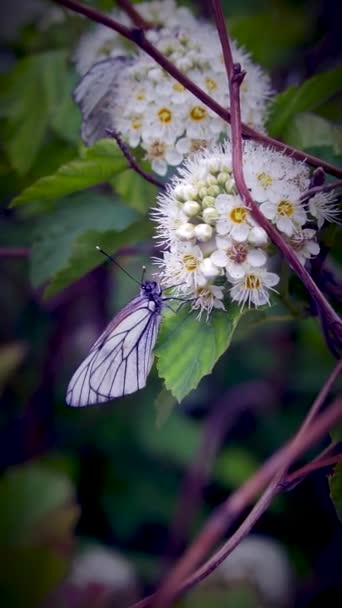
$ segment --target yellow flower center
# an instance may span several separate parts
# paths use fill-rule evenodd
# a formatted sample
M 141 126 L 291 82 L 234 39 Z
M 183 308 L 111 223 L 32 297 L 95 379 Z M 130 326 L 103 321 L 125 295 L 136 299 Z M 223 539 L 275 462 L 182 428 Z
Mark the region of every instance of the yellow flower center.
M 228 219 L 230 219 L 235 223 L 239 224 L 243 223 L 246 219 L 247 215 L 247 210 L 243 207 L 235 207 L 230 211 L 228 215 Z
M 173 86 L 173 89 L 177 92 L 182 92 L 186 89 L 185 88 L 181 83 L 177 82 L 175 82 Z
M 140 129 L 142 125 L 142 122 L 140 117 L 136 116 L 137 117 L 133 117 L 131 121 L 131 125 L 133 129 Z
M 197 260 L 194 256 L 190 254 L 187 254 L 183 256 L 183 262 L 185 270 L 189 271 L 187 272 L 191 272 L 195 271 L 198 265 L 198 261 Z
M 260 183 L 263 187 L 267 188 L 272 185 L 272 177 L 268 174 L 264 172 L 257 174 L 257 178 Z
M 217 87 L 217 82 L 211 78 L 207 77 L 205 81 L 207 89 L 210 91 L 215 90 Z
M 245 278 L 245 288 L 249 290 L 258 289 L 261 287 L 261 283 L 259 277 L 253 274 L 248 274 Z
M 292 203 L 291 202 L 287 200 L 282 200 L 278 205 L 278 211 L 279 215 L 284 216 L 289 216 L 293 215 L 294 211 L 294 207 Z
M 141 90 L 137 92 L 135 97 L 136 97 L 137 100 L 140 101 L 145 99 L 145 92 L 142 90 Z
M 170 123 L 172 119 L 172 115 L 171 111 L 167 108 L 161 108 L 158 113 L 159 121 L 165 124 Z
M 203 107 L 199 106 L 195 106 L 191 109 L 190 114 L 190 118 L 195 121 L 200 121 L 206 118 L 207 114 L 207 110 Z

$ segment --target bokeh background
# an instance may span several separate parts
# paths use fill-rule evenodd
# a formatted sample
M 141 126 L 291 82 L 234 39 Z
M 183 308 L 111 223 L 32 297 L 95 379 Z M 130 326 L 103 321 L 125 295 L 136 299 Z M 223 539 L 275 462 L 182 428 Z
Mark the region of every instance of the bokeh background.
M 0 63 L 4 93 L 0 101 L 0 118 L 5 145 L 1 148 L 0 298 L 0 471 L 0 605 L 6 607 L 63 606 L 73 608 L 118 606 L 124 608 L 152 588 L 216 506 L 253 473 L 266 458 L 293 434 L 336 361 L 324 342 L 316 315 L 295 279 L 291 283 L 291 310 L 278 303 L 270 315 L 247 315 L 239 327 L 229 351 L 220 359 L 213 372 L 178 406 L 153 371 L 144 391 L 101 407 L 72 410 L 64 402 L 66 387 L 72 372 L 113 314 L 136 293 L 136 285 L 111 265 L 103 263 L 69 287 L 47 300 L 32 278 L 31 246 L 37 226 L 58 258 L 69 246 L 68 235 L 50 228 L 53 216 L 36 214 L 34 208 L 8 209 L 9 201 L 26 186 L 76 156 L 79 145 L 79 115 L 69 96 L 77 78 L 68 62 L 70 84 L 64 113 L 48 130 L 32 164 L 24 166 L 36 137 L 17 143 L 17 166 L 9 161 L 6 120 L 18 105 L 32 103 L 32 113 L 37 111 L 35 98 L 26 94 L 32 83 L 28 74 L 8 96 L 8 72 L 22 59 L 40 51 L 66 49 L 69 54 L 88 23 L 67 13 L 52 12 L 56 5 L 49 1 L 5 0 L 2 4 Z M 206 585 L 178 602 L 178 606 L 201 608 L 212 606 L 242 608 L 290 606 L 336 606 L 341 583 L 341 527 L 330 497 L 325 469 L 309 476 L 302 484 L 278 497 L 256 526 L 254 533 Z M 278 0 L 274 2 L 241 0 L 223 2 L 233 35 L 251 51 L 255 59 L 271 72 L 275 90 L 281 90 L 336 65 L 340 57 L 341 24 L 338 19 L 338 2 Z M 112 182 L 110 191 L 125 205 L 142 213 L 153 203 L 153 192 L 127 171 L 125 177 Z M 150 267 L 151 237 L 137 244 L 123 243 L 120 261 L 134 276 L 140 276 L 142 263 Z M 342 253 L 333 245 L 322 280 L 335 305 L 340 297 L 337 278 Z M 307 148 L 336 163 L 342 156 L 341 134 L 332 141 L 317 136 Z M 341 120 L 341 95 L 333 95 L 314 107 L 315 116 L 337 123 Z M 94 205 L 107 186 L 80 194 L 80 209 Z M 210 17 L 210 2 L 200 1 L 192 5 L 199 14 Z M 305 141 L 297 142 L 295 124 L 286 137 L 305 149 Z M 110 0 L 90 3 L 107 10 L 114 6 Z M 77 232 L 77 215 L 70 219 L 71 231 Z

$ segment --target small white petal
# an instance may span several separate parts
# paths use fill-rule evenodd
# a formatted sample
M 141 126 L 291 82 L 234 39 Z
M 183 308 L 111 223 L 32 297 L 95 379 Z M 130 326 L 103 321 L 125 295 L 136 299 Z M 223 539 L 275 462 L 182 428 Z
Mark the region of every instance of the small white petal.
M 227 255 L 224 251 L 220 250 L 216 250 L 210 256 L 213 263 L 217 266 L 221 268 L 225 267 L 227 264 L 229 259 Z
M 220 271 L 215 264 L 214 265 L 210 258 L 206 258 L 201 262 L 200 266 L 200 270 L 206 278 L 215 278 L 220 275 Z
M 265 252 L 261 249 L 253 249 L 247 253 L 247 262 L 253 267 L 261 267 L 265 265 L 267 261 L 267 256 Z

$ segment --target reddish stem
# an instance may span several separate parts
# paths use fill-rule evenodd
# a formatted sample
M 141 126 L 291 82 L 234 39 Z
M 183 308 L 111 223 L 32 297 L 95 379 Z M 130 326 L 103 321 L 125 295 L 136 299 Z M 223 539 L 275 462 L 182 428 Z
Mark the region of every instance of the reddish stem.
M 235 181 L 238 192 L 250 210 L 255 221 L 265 230 L 272 241 L 281 251 L 293 270 L 301 280 L 316 304 L 324 328 L 328 329 L 329 338 L 332 337 L 335 352 L 341 348 L 342 342 L 342 323 L 339 317 L 318 287 L 291 247 L 286 242 L 276 228 L 269 222 L 253 199 L 245 181 L 243 171 L 243 144 L 241 126 L 240 97 L 240 87 L 244 75 L 239 64 L 234 64 L 229 36 L 225 23 L 223 11 L 219 0 L 212 0 L 213 11 L 221 43 L 228 80 L 230 95 L 231 113 L 232 149 L 232 164 Z

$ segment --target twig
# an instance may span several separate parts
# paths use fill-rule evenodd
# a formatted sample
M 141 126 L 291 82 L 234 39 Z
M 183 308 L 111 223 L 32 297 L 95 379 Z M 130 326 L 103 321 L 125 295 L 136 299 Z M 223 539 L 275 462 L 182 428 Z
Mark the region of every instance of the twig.
M 226 531 L 222 526 L 220 520 L 224 514 L 229 527 L 250 503 L 254 496 L 260 492 L 265 485 L 273 477 L 272 487 L 268 488 L 263 504 L 267 509 L 269 492 L 274 496 L 282 490 L 281 479 L 281 474 L 279 474 L 279 480 L 274 477 L 282 462 L 286 461 L 288 466 L 305 452 L 309 449 L 337 423 L 342 417 L 342 399 L 338 399 L 324 411 L 310 427 L 299 442 L 292 441 L 281 448 L 241 487 L 235 492 L 227 500 L 209 519 L 199 538 L 207 540 L 210 533 L 214 545 L 218 537 Z M 176 586 L 171 588 L 174 590 L 173 599 L 178 598 L 203 580 L 223 562 L 236 545 L 236 534 L 241 534 L 241 526 L 234 535 L 202 566 L 192 575 L 185 579 L 188 573 L 178 581 Z M 157 595 L 153 594 L 129 607 L 132 608 L 146 608 L 153 605 Z M 255 524 L 262 513 L 260 502 L 253 516 Z M 291 474 L 292 478 L 302 475 L 302 468 Z M 245 527 L 242 532 L 246 532 Z
M 128 28 L 115 20 L 91 7 L 82 4 L 75 0 L 52 0 L 56 3 L 85 16 L 91 20 L 106 26 L 122 35 L 124 37 L 134 43 L 156 61 L 159 65 L 219 116 L 226 122 L 230 123 L 231 119 L 231 112 L 219 104 L 199 87 L 162 54 L 157 48 L 146 39 L 143 30 Z M 245 124 L 242 124 L 243 134 L 266 146 L 271 146 L 298 160 L 304 161 L 314 167 L 322 167 L 326 172 L 339 178 L 342 178 L 342 169 L 273 138 L 258 132 Z
M 246 203 L 251 212 L 252 216 L 256 221 L 267 233 L 270 238 L 281 251 L 293 270 L 301 280 L 304 285 L 309 292 L 317 307 L 329 346 L 335 355 L 342 348 L 342 323 L 339 317 L 318 287 L 293 250 L 273 225 L 269 222 L 253 199 L 245 181 L 243 171 L 243 147 L 241 127 L 240 98 L 240 87 L 243 76 L 240 64 L 234 64 L 229 37 L 225 24 L 223 11 L 219 0 L 212 0 L 213 11 L 221 43 L 228 80 L 230 95 L 231 113 L 232 149 L 232 167 L 237 189 L 241 197 Z M 332 346 L 329 339 L 333 341 Z
M 129 167 L 142 177 L 147 181 L 160 189 L 165 190 L 165 185 L 151 174 L 145 171 L 141 168 L 136 160 L 133 156 L 127 144 L 123 140 L 120 134 L 115 131 L 110 129 L 106 129 L 107 134 L 114 138 L 116 142 L 129 164 Z
M 24 247 L 0 247 L 0 257 L 28 257 L 30 254 L 30 248 Z
M 337 364 L 327 379 L 314 402 L 295 437 L 271 456 L 258 471 L 229 497 L 225 502 L 220 505 L 209 518 L 198 536 L 188 550 L 171 571 L 165 584 L 159 592 L 159 596 L 163 601 L 165 607 L 165 598 L 174 597 L 175 590 L 179 589 L 183 591 L 191 587 L 204 578 L 222 561 L 221 557 L 225 554 L 227 543 L 183 585 L 184 580 L 193 571 L 212 548 L 228 530 L 257 494 L 269 483 L 273 476 L 282 473 L 282 477 L 291 464 L 302 454 L 310 448 L 314 443 L 328 432 L 335 422 L 342 418 L 342 399 L 338 400 L 324 412 L 313 422 L 313 418 L 322 406 L 333 384 L 342 371 L 342 358 Z M 136 604 L 134 608 L 141 608 L 146 604 Z M 219 559 L 218 564 L 215 559 Z
M 342 180 L 338 180 L 338 181 L 328 184 L 324 184 L 317 186 L 311 188 L 304 193 L 303 194 L 300 198 L 300 200 L 306 200 L 312 197 L 316 194 L 321 192 L 325 192 L 326 193 L 342 187 Z
M 136 27 L 141 28 L 139 29 L 145 30 L 149 29 L 151 26 L 141 15 L 128 0 L 117 0 L 117 3 L 121 8 L 130 18 Z

